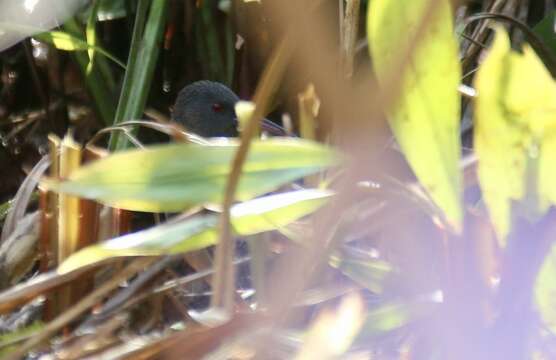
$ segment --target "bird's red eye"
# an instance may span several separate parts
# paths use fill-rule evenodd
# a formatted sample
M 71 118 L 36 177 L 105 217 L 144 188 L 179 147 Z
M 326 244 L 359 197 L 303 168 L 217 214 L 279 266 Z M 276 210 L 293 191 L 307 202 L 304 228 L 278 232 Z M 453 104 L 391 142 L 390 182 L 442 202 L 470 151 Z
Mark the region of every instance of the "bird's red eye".
M 212 110 L 215 112 L 220 112 L 224 109 L 223 108 L 222 104 L 216 103 L 215 102 L 212 106 Z

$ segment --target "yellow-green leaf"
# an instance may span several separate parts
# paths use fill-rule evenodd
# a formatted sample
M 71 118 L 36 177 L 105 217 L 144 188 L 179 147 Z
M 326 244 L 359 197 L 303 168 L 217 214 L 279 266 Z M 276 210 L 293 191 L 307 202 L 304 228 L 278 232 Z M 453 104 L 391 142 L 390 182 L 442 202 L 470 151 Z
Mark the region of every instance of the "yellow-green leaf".
M 452 12 L 449 0 L 436 1 L 432 16 L 426 17 L 427 0 L 400 1 L 396 0 L 373 0 L 370 4 L 368 12 L 367 23 L 369 46 L 377 78 L 381 86 L 386 86 L 391 77 L 407 60 L 405 56 L 409 50 L 413 49 L 408 64 L 403 68 L 402 83 L 394 108 L 388 109 L 390 125 L 399 144 L 408 161 L 419 180 L 456 230 L 460 229 L 462 220 L 461 195 L 461 176 L 458 166 L 460 151 L 459 129 L 460 111 L 460 100 L 457 90 L 461 75 L 461 71 L 458 59 L 458 47 L 453 33 Z M 410 43 L 424 19 L 426 28 L 415 44 Z
M 133 256 L 149 256 L 189 252 L 215 244 L 218 238 L 217 229 L 218 215 L 210 214 L 191 218 L 181 221 L 173 221 L 142 231 L 118 237 L 97 245 L 90 246 L 72 255 L 58 268 L 58 272 L 65 273 L 112 257 Z M 316 190 L 303 190 L 267 196 L 235 205 L 231 210 L 231 223 L 235 234 L 245 236 L 277 229 L 313 212 L 325 203 L 332 195 L 330 191 Z
M 66 32 L 58 31 L 49 31 L 32 36 L 36 39 L 43 42 L 51 44 L 60 50 L 69 51 L 74 51 L 95 50 L 114 62 L 122 68 L 125 69 L 125 64 L 107 51 L 100 47 L 89 44 L 84 40 L 77 36 L 75 36 Z
M 35 35 L 34 37 L 38 40 L 49 43 L 53 45 L 58 49 L 67 51 L 86 50 L 90 47 L 87 42 L 77 37 L 65 32 L 57 31 L 51 31 Z
M 192 205 L 221 202 L 233 157 L 238 145 L 238 141 L 231 140 L 224 142 L 213 142 L 212 147 L 194 144 L 176 144 L 162 145 L 142 150 L 122 151 L 83 167 L 72 173 L 68 181 L 58 183 L 48 182 L 44 183 L 54 190 L 100 201 L 115 207 L 139 211 L 180 211 Z M 271 191 L 286 183 L 316 172 L 324 168 L 337 164 L 338 158 L 333 150 L 317 143 L 299 139 L 283 138 L 275 138 L 268 140 L 254 142 L 243 169 L 236 195 L 238 200 L 247 200 Z
M 95 49 L 97 45 L 96 22 L 97 18 L 97 14 L 100 8 L 101 0 L 93 1 L 91 11 L 87 20 L 86 30 L 85 31 L 88 47 L 89 64 L 87 66 L 86 73 L 90 74 L 94 65 Z
M 511 218 L 514 211 L 533 220 L 543 214 L 550 204 L 556 203 L 556 174 L 554 166 L 556 159 L 556 84 L 541 61 L 529 46 L 525 45 L 522 54 L 511 50 L 509 38 L 503 28 L 498 28 L 492 48 L 478 71 L 475 82 L 478 93 L 475 112 L 475 148 L 479 158 L 478 176 L 485 200 L 500 240 L 504 241 L 511 228 Z

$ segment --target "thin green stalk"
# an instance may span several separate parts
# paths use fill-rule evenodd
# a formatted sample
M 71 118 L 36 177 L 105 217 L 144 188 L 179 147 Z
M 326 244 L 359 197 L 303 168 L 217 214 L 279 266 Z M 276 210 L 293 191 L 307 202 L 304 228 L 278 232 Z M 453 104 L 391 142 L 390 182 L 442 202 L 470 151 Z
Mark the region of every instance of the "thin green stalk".
M 167 0 L 138 0 L 137 13 L 133 33 L 131 46 L 127 64 L 127 70 L 124 79 L 123 87 L 114 121 L 115 124 L 141 117 L 146 103 L 160 48 L 163 30 L 166 18 Z M 120 132 L 113 132 L 109 142 L 109 149 L 113 151 L 124 149 L 129 145 L 126 137 L 120 137 Z M 147 20 L 147 9 L 149 14 Z

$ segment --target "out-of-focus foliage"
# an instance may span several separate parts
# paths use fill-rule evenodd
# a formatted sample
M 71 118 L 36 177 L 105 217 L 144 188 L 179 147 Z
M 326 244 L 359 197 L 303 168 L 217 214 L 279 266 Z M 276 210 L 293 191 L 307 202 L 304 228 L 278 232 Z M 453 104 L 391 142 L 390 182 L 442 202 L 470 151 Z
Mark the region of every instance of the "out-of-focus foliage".
M 206 146 L 191 144 L 162 145 L 144 150 L 132 150 L 116 154 L 83 167 L 72 173 L 67 181 L 49 183 L 50 188 L 57 191 L 97 200 L 116 207 L 140 211 L 179 211 L 195 205 L 221 201 L 230 169 L 231 162 L 237 148 L 237 143 L 232 141 Z M 337 163 L 338 158 L 334 151 L 321 145 L 311 142 L 298 139 L 274 139 L 254 142 L 243 170 L 237 193 L 238 200 L 246 200 L 273 190 L 282 185 Z
M 553 56 L 556 57 L 556 10 L 549 14 L 532 29 L 543 41 L 545 45 L 549 47 L 551 51 Z
M 55 31 L 45 32 L 34 36 L 37 39 L 54 45 L 57 49 L 69 51 L 89 51 L 90 60 L 92 63 L 92 52 L 97 51 L 105 56 L 124 69 L 125 69 L 125 64 L 124 64 L 108 52 L 100 47 L 95 46 L 93 42 L 90 43 L 87 41 L 71 34 L 65 32 Z
M 509 40 L 505 31 L 498 27 L 496 38 L 488 56 L 480 68 L 475 81 L 478 92 L 476 107 L 475 148 L 480 159 L 478 174 L 483 194 L 494 224 L 501 239 L 505 238 L 511 229 L 512 216 L 525 216 L 535 221 L 546 212 L 549 206 L 556 203 L 556 174 L 554 164 L 556 160 L 556 84 L 541 61 L 530 47 L 525 45 L 521 54 L 511 50 Z
M 149 256 L 188 252 L 200 249 L 215 244 L 218 237 L 217 229 L 218 217 L 215 213 L 167 223 L 142 231 L 122 236 L 105 242 L 101 244 L 88 247 L 76 253 L 66 260 L 58 269 L 58 273 L 65 273 L 103 260 L 112 257 L 135 256 Z M 237 204 L 231 210 L 231 224 L 236 234 L 245 236 L 267 231 L 278 229 L 299 218 L 311 213 L 321 206 L 332 196 L 331 192 L 318 190 L 302 190 L 300 191 L 271 195 Z
M 456 41 L 453 34 L 451 2 L 447 0 L 437 1 L 435 8 L 427 9 L 428 0 L 417 0 L 406 2 L 383 0 L 375 0 L 369 5 L 367 25 L 369 45 L 376 74 L 383 88 L 387 89 L 396 79 L 398 66 L 402 66 L 405 70 L 402 77 L 400 92 L 389 110 L 389 121 L 394 134 L 404 154 L 418 178 L 439 207 L 445 212 L 447 219 L 455 229 L 461 230 L 462 222 L 461 193 L 461 175 L 458 168 L 460 145 L 459 137 L 460 99 L 457 90 L 461 75 Z M 419 26 L 426 17 L 425 30 L 421 32 Z
M 10 0 L 5 0 L 1 2 L 0 21 L 0 50 L 4 50 L 29 36 L 45 31 L 62 24 L 86 4 L 87 0 L 42 0 L 32 1 Z

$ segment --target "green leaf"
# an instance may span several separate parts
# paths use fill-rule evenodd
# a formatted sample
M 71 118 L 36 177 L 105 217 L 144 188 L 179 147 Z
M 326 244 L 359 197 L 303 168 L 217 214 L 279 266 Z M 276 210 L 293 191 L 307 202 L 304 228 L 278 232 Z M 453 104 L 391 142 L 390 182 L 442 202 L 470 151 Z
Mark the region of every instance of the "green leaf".
M 556 31 L 555 27 L 556 21 L 556 9 L 553 12 L 549 14 L 538 23 L 533 29 L 534 33 L 535 33 L 542 39 L 544 44 L 550 49 L 553 56 L 556 56 Z
M 213 214 L 197 216 L 180 221 L 173 221 L 142 231 L 118 237 L 97 245 L 90 246 L 70 256 L 58 269 L 58 273 L 66 273 L 81 267 L 95 263 L 111 257 L 134 256 L 148 256 L 189 252 L 215 244 L 218 238 L 217 228 L 219 215 Z M 236 235 L 246 236 L 277 229 L 313 212 L 321 206 L 333 195 L 330 191 L 316 190 L 303 190 L 267 196 L 235 205 L 231 210 L 231 223 Z
M 510 230 L 512 215 L 515 211 L 533 221 L 541 216 L 551 204 L 556 204 L 556 170 L 553 165 L 556 159 L 556 85 L 541 61 L 529 46 L 524 46 L 523 53 L 518 53 L 511 50 L 509 38 L 502 28 L 497 28 L 495 39 L 489 54 L 479 69 L 475 80 L 478 96 L 475 111 L 475 148 L 479 158 L 478 176 L 485 200 L 500 240 L 503 242 Z
M 447 220 L 457 230 L 461 229 L 462 216 L 461 199 L 461 176 L 458 166 L 460 151 L 459 129 L 460 109 L 460 100 L 457 90 L 461 75 L 461 71 L 458 59 L 458 47 L 453 33 L 452 14 L 449 0 L 439 0 L 434 8 L 434 15 L 425 22 L 426 29 L 417 40 L 417 44 L 409 44 L 425 16 L 427 0 L 400 1 L 396 0 L 375 0 L 370 3 L 367 20 L 368 40 L 376 75 L 380 84 L 386 86 L 391 77 L 406 60 L 404 59 L 410 48 L 414 50 L 402 76 L 402 83 L 397 100 L 392 109 L 388 109 L 390 126 L 401 148 L 417 177 L 435 202 L 444 212 Z
M 85 31 L 88 47 L 89 63 L 86 70 L 86 74 L 90 74 L 94 65 L 95 50 L 93 49 L 97 46 L 96 25 L 97 13 L 99 9 L 101 2 L 100 0 L 93 1 L 91 12 L 87 20 L 86 30 Z
M 160 50 L 168 5 L 168 0 L 138 0 L 137 5 L 136 15 L 128 59 L 128 63 L 114 120 L 114 125 L 127 121 L 141 118 L 147 101 L 158 57 Z M 109 148 L 112 151 L 125 149 L 128 145 L 128 139 L 118 131 L 110 133 Z
M 0 335 L 0 356 L 8 358 L 11 352 L 15 351 L 21 343 L 21 339 L 29 338 L 39 333 L 45 327 L 43 323 L 39 321 L 34 321 L 33 323 L 24 326 L 20 326 L 16 329 L 5 332 Z
M 49 31 L 51 32 L 46 32 L 33 36 L 38 40 L 51 44 L 60 50 L 70 51 L 83 50 L 87 50 L 89 46 L 87 42 L 77 37 L 65 32 L 59 31 Z
M 60 50 L 69 51 L 82 51 L 92 49 L 97 51 L 124 69 L 126 65 L 101 47 L 89 45 L 85 40 L 66 32 L 58 31 L 51 31 L 35 35 L 34 38 L 40 41 L 51 44 Z
M 556 304 L 554 300 L 556 297 L 556 245 L 553 245 L 549 255 L 545 259 L 535 283 L 534 293 L 538 310 L 544 323 L 552 332 L 556 331 Z
M 193 144 L 176 144 L 162 145 L 142 150 L 133 150 L 117 153 L 83 167 L 73 173 L 67 181 L 59 183 L 53 182 L 45 182 L 51 189 L 101 201 L 115 207 L 139 211 L 180 211 L 193 205 L 221 201 L 235 151 L 237 150 L 238 142 L 231 140 L 225 142 L 213 140 L 211 147 Z M 275 138 L 265 141 L 255 141 L 244 166 L 237 193 L 237 199 L 243 201 L 271 191 L 286 183 L 313 173 L 337 163 L 338 159 L 333 150 L 316 143 L 299 139 Z
M 329 262 L 331 266 L 337 268 L 345 275 L 357 283 L 377 294 L 379 294 L 383 292 L 384 283 L 386 279 L 393 271 L 392 266 L 386 261 L 373 258 L 359 259 L 347 256 L 347 254 L 337 254 L 332 256 L 331 255 Z

